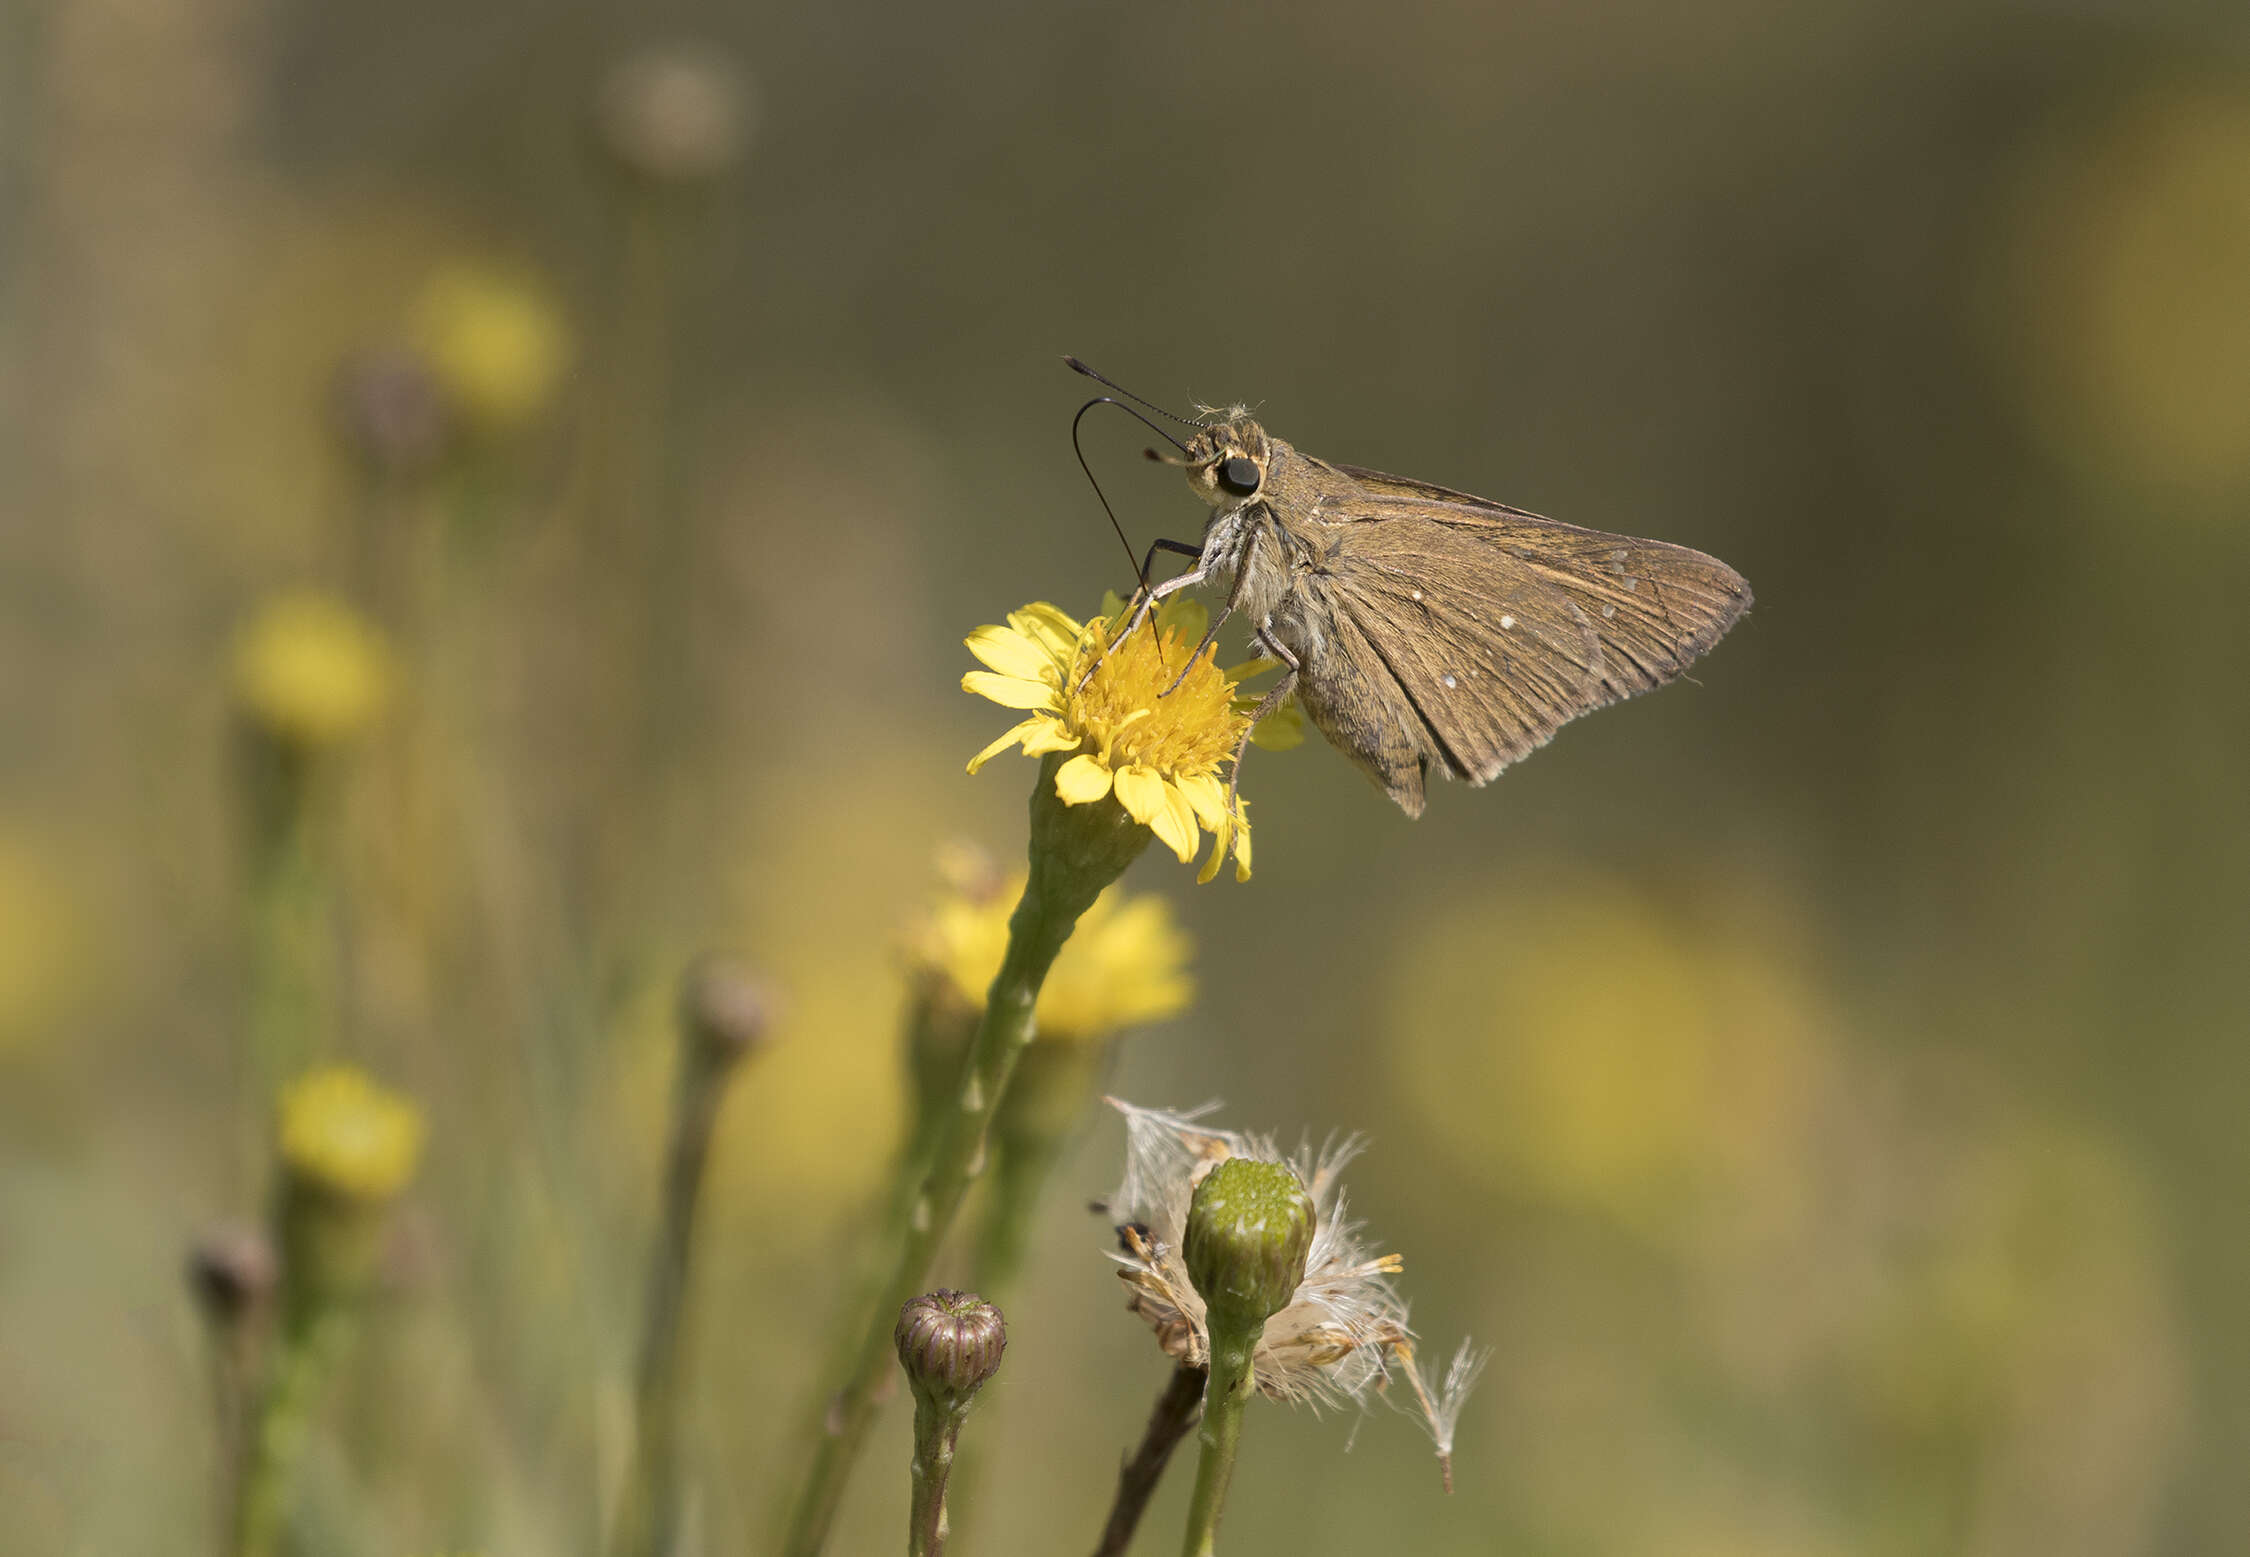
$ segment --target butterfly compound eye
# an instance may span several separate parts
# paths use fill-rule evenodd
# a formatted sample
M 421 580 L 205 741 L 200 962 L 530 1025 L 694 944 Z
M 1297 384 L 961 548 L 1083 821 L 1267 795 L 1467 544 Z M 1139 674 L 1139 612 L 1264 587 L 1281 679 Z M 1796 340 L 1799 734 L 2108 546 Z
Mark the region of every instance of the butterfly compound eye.
M 1246 496 L 1253 494 L 1258 490 L 1261 478 L 1256 463 L 1246 458 L 1236 455 L 1221 462 L 1215 473 L 1215 479 L 1221 488 L 1233 495 Z

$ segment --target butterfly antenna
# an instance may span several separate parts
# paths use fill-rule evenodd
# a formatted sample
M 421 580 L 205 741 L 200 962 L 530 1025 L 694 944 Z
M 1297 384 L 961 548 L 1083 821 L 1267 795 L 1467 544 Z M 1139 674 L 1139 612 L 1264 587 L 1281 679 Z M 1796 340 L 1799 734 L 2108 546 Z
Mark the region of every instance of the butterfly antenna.
M 1074 452 L 1121 542 L 1126 547 L 1129 563 L 1133 568 L 1141 588 L 1147 588 L 1148 579 L 1127 535 L 1108 502 L 1084 454 L 1079 435 L 1080 425 L 1085 414 L 1098 405 L 1113 405 L 1131 415 L 1186 454 L 1185 446 L 1130 406 L 1110 397 L 1097 397 L 1081 407 L 1073 420 L 1072 437 Z
M 1100 383 L 1144 407 L 1183 425 L 1200 429 L 1207 425 L 1203 422 L 1181 417 L 1128 390 L 1108 379 L 1075 356 L 1065 355 L 1063 360 L 1071 369 Z

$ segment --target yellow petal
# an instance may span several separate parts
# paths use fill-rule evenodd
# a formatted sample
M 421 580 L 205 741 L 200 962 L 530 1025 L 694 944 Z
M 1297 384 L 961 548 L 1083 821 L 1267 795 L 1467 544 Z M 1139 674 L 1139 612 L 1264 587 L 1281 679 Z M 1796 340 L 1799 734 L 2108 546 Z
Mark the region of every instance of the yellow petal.
M 1112 773 L 1092 756 L 1081 754 L 1065 763 L 1057 771 L 1055 781 L 1056 793 L 1066 804 L 1075 805 L 1097 801 L 1110 792 L 1112 785 Z
M 1125 611 L 1128 601 L 1113 590 L 1107 590 L 1104 594 L 1098 614 L 1112 623 L 1117 622 Z
M 1211 853 L 1205 864 L 1199 871 L 1196 879 L 1198 884 L 1206 884 L 1216 877 L 1232 846 L 1236 829 L 1236 818 L 1230 815 L 1223 818 L 1220 824 L 1212 828 L 1214 841 Z
M 1044 602 L 1036 602 L 1009 614 L 1009 625 L 1018 632 L 1031 639 L 1057 658 L 1066 661 L 1073 654 L 1083 633 L 1082 625 L 1052 605 Z
M 985 763 L 1021 740 L 1028 741 L 1044 721 L 1036 718 L 1019 723 L 974 756 L 967 765 L 967 773 L 975 775 Z
M 1202 774 L 1181 777 L 1174 780 L 1174 785 L 1186 798 L 1202 825 L 1218 833 L 1227 821 L 1225 788 L 1214 775 Z
M 1194 812 L 1187 799 L 1168 783 L 1162 786 L 1163 805 L 1150 823 L 1152 830 L 1159 839 L 1171 847 L 1180 861 L 1185 864 L 1193 860 L 1200 837 Z
M 1151 825 L 1165 806 L 1165 782 L 1153 768 L 1136 764 L 1117 770 L 1114 779 L 1117 798 L 1134 820 L 1145 825 Z
M 1011 628 L 988 625 L 979 628 L 965 640 L 966 646 L 985 666 L 1005 676 L 1030 680 L 1044 680 L 1052 667 L 1053 658 L 1038 641 Z
M 971 671 L 964 675 L 961 683 L 963 690 L 986 697 L 1008 708 L 1053 711 L 1056 695 L 1054 687 L 1044 680 L 1036 681 L 984 671 Z
M 1039 756 L 1054 752 L 1071 750 L 1081 743 L 1060 720 L 1043 716 L 1026 722 L 1027 733 L 1022 741 L 1025 755 Z
M 1247 882 L 1251 877 L 1251 830 L 1245 814 L 1239 821 L 1233 841 L 1233 852 L 1236 863 L 1236 875 L 1238 882 Z

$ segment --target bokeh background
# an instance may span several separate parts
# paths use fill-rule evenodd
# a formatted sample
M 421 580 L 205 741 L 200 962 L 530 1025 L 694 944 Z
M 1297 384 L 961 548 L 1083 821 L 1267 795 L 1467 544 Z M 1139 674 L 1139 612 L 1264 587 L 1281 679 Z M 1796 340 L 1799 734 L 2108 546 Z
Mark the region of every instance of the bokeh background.
M 1228 1521 L 1230 1550 L 2101 1557 L 2250 1548 L 2250 1143 L 2244 952 L 2249 943 L 2250 37 L 2239 7 L 2168 0 L 1517 5 L 739 6 L 16 0 L 0 27 L 0 1546 L 42 1554 L 196 1549 L 215 1517 L 208 1358 L 179 1261 L 200 1228 L 261 1207 L 271 1045 L 352 1059 L 420 1100 L 431 1129 L 396 1271 L 321 1433 L 309 1492 L 332 1552 L 590 1552 L 618 1482 L 680 966 L 701 947 L 734 948 L 786 994 L 786 1017 L 722 1117 L 698 1280 L 698 1549 L 767 1550 L 903 1112 L 901 941 L 949 838 L 1016 854 L 1032 765 L 961 766 L 1010 716 L 958 691 L 964 632 L 1032 598 L 1084 612 L 1130 571 L 1070 453 L 1068 350 L 1164 403 L 1249 401 L 1300 448 L 1719 553 L 1753 580 L 1759 605 L 1685 685 L 1581 723 L 1490 791 L 1443 787 L 1412 824 L 1321 744 L 1251 758 L 1258 875 L 1199 889 L 1158 849 L 1129 880 L 1169 900 L 1197 943 L 1198 1003 L 1122 1045 L 1112 1087 L 1148 1104 L 1223 1098 L 1236 1127 L 1370 1136 L 1353 1188 L 1438 1350 L 1468 1332 L 1498 1348 L 1460 1429 L 1460 1492 L 1447 1500 L 1412 1423 L 1256 1412 Z M 1090 1548 L 1114 1469 L 1166 1375 L 1102 1258 L 1122 1130 L 1090 1116 L 1048 1200 L 1006 1367 L 971 1432 L 990 1457 L 961 1548 Z M 350 641 L 302 673 L 335 713 L 290 977 L 276 977 L 245 708 L 245 627 L 280 600 Z M 1135 540 L 1195 535 L 1201 511 L 1123 418 L 1088 420 L 1087 451 Z M 896 1409 L 857 1478 L 839 1552 L 894 1546 L 906 1490 Z M 1173 1541 L 1187 1477 L 1174 1476 L 1143 1542 Z

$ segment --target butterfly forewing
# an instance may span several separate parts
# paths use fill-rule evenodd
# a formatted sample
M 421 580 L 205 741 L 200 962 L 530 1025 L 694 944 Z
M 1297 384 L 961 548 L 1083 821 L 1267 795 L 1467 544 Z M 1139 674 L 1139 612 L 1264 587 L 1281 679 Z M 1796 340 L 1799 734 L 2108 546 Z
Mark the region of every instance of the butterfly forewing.
M 1348 480 L 1313 506 L 1306 518 L 1328 532 L 1318 582 L 1335 619 L 1329 669 L 1344 682 L 1322 697 L 1312 676 L 1303 690 L 1308 713 L 1345 751 L 1366 752 L 1363 763 L 1404 808 L 1421 810 L 1423 778 L 1393 746 L 1419 745 L 1419 762 L 1480 785 L 1542 744 L 1568 719 L 1671 681 L 1722 634 L 1750 603 L 1748 585 L 1727 565 L 1689 548 L 1590 531 L 1420 483 L 1339 467 Z M 1386 743 L 1359 727 L 1395 719 L 1406 726 Z

